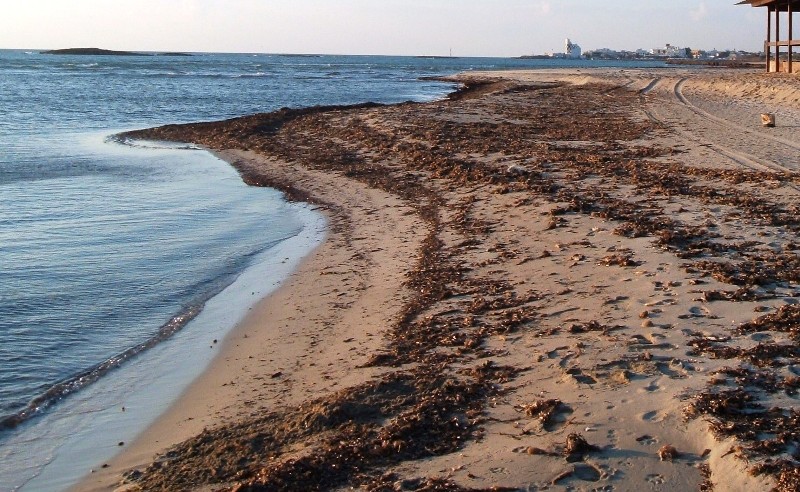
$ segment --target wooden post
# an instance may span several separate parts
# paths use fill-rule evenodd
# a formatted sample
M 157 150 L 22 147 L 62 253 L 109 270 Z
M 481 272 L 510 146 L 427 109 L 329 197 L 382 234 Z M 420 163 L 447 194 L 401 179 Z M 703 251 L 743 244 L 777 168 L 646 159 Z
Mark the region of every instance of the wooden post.
M 775 52 L 776 72 L 781 72 L 780 63 L 780 11 L 781 13 L 780 6 L 776 6 L 775 34 L 776 45 L 775 48 Z
M 764 45 L 766 58 L 766 71 L 769 73 L 771 69 L 771 47 L 769 43 L 771 42 L 772 12 L 772 7 L 767 7 L 767 33 L 766 40 Z
M 793 73 L 793 48 L 792 44 L 793 36 L 793 1 L 790 0 L 788 3 L 788 17 L 789 15 L 788 24 L 789 38 L 788 53 L 788 71 L 790 74 Z

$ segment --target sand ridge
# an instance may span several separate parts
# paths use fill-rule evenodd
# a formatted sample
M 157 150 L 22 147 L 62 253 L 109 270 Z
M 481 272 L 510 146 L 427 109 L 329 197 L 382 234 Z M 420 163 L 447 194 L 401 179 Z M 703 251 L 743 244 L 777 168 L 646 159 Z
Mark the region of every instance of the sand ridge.
M 731 103 L 719 90 L 743 74 L 677 69 L 661 71 L 611 71 L 468 74 L 491 81 L 446 102 L 290 111 L 209 124 L 173 126 L 135 134 L 139 137 L 195 142 L 220 151 L 253 184 L 272 184 L 327 207 L 334 218 L 331 239 L 282 292 L 266 300 L 229 341 L 219 364 L 197 385 L 207 396 L 185 400 L 162 422 L 175 422 L 195 411 L 197 423 L 158 443 L 146 435 L 135 460 L 132 450 L 93 483 L 110 488 L 122 470 L 134 468 L 125 487 L 152 490 L 227 488 L 234 490 L 326 490 L 353 487 L 369 490 L 681 490 L 793 490 L 799 471 L 791 450 L 796 444 L 797 342 L 798 247 L 797 139 L 784 129 L 767 134 L 755 125 L 752 111 L 767 107 L 769 89 L 741 89 Z M 303 361 L 322 346 L 328 372 Z M 774 80 L 745 72 L 746 84 L 770 85 Z M 786 101 L 781 118 L 792 122 L 800 108 Z M 188 438 L 149 466 L 154 453 Z M 796 82 L 779 79 L 783 91 L 798 93 Z M 319 263 L 339 251 L 336 263 Z M 282 322 L 257 329 L 273 318 Z M 206 404 L 223 400 L 225 409 Z

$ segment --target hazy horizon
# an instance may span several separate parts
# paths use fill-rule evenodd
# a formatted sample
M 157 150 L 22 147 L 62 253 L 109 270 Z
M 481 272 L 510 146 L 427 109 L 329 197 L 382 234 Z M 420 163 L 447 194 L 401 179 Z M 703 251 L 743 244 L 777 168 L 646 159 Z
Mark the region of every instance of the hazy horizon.
M 741 49 L 761 52 L 765 35 L 766 10 L 734 5 L 733 0 L 673 0 L 666 5 L 644 5 L 638 0 L 597 1 L 591 0 L 509 0 L 493 3 L 475 0 L 421 0 L 397 1 L 341 0 L 335 4 L 321 0 L 229 0 L 175 0 L 166 4 L 152 0 L 118 0 L 111 9 L 102 0 L 84 0 L 78 5 L 56 0 L 31 0 L 6 7 L 0 21 L 0 48 L 38 50 L 93 47 L 121 51 L 386 55 L 443 56 L 451 53 L 455 56 L 515 56 L 563 51 L 564 38 L 569 37 L 586 51 L 603 48 L 619 50 L 651 49 L 669 44 L 697 49 Z

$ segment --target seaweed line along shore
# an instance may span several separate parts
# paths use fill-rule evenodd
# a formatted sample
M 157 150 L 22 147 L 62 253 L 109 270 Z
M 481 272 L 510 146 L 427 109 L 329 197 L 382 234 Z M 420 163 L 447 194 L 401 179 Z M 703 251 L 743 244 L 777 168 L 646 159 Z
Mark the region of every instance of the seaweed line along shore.
M 659 70 L 554 70 L 472 73 L 451 78 L 465 87 L 444 101 L 390 105 L 331 106 L 254 115 L 220 122 L 168 126 L 125 134 L 129 138 L 196 143 L 231 162 L 248 184 L 282 189 L 290 199 L 315 203 L 330 219 L 329 237 L 278 292 L 263 301 L 229 337 L 213 365 L 155 425 L 106 466 L 89 474 L 76 490 L 345 490 L 351 487 L 363 490 L 797 490 L 800 485 L 800 414 L 796 408 L 800 381 L 800 241 L 800 140 L 800 83 L 790 75 L 671 67 Z M 776 128 L 762 128 L 759 113 L 777 113 Z

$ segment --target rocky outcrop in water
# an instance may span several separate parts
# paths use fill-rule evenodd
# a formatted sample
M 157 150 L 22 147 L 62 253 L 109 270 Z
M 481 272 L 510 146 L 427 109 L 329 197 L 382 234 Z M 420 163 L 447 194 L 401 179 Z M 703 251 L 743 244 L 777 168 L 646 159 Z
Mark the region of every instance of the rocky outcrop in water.
M 45 51 L 41 52 L 41 54 L 59 55 L 76 55 L 99 56 L 193 56 L 189 54 L 173 52 L 152 54 L 153 53 L 143 53 L 124 51 L 107 50 L 98 48 L 70 48 L 68 49 L 61 49 Z

